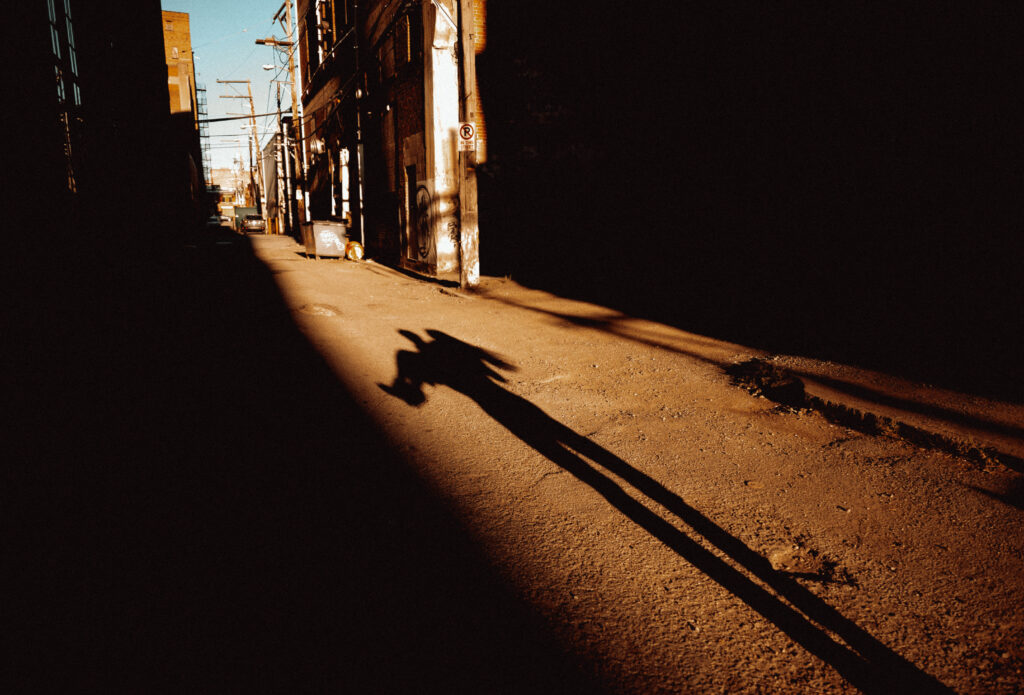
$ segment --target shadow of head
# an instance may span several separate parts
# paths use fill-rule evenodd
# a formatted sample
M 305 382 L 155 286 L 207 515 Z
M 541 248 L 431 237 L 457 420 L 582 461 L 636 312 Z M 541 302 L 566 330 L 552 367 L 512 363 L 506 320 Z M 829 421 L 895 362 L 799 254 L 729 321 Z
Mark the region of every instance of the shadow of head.
M 394 381 L 391 385 L 377 384 L 383 391 L 401 399 L 410 405 L 418 406 L 426 401 L 423 385 L 445 385 L 468 395 L 474 394 L 485 388 L 493 388 L 495 382 L 506 382 L 505 378 L 496 369 L 515 371 L 516 367 L 496 354 L 458 339 L 442 331 L 431 329 L 426 331 L 428 341 L 411 331 L 399 329 L 398 333 L 413 343 L 415 350 L 401 350 L 396 353 L 396 365 L 397 373 Z

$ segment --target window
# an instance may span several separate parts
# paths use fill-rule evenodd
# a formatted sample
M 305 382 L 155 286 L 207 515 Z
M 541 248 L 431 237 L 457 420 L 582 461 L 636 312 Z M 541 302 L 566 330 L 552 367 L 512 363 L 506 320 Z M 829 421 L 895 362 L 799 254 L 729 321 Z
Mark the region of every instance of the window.
M 59 66 L 55 66 L 56 87 L 59 101 L 63 103 L 66 99 L 66 95 L 63 75 Z
M 335 32 L 335 42 L 344 35 L 345 29 L 345 22 L 343 2 L 340 0 L 329 0 L 327 12 Z
M 303 45 L 306 55 L 306 78 L 308 82 L 312 75 L 320 65 L 319 52 L 317 12 L 317 4 L 311 4 L 304 19 L 305 38 Z
M 344 30 L 350 27 L 354 19 L 351 5 L 353 0 L 330 0 L 333 9 L 334 25 L 336 29 L 338 38 L 344 35 Z
M 404 32 L 405 38 L 401 46 L 405 51 L 405 61 L 399 58 L 397 62 L 404 65 L 407 62 L 411 62 L 418 61 L 422 56 L 422 25 L 421 16 L 417 13 L 405 14 L 402 25 L 399 28 L 399 35 Z
M 413 51 L 411 31 L 411 21 L 409 15 L 404 15 L 400 21 L 396 30 L 395 51 L 395 64 L 397 68 L 405 65 L 411 61 L 413 57 Z
M 75 139 L 72 122 L 76 120 L 75 109 L 81 105 L 81 94 L 78 82 L 78 66 L 73 27 L 69 0 L 46 0 L 48 14 L 54 75 L 54 84 L 57 100 L 56 117 L 63 134 L 63 146 L 68 190 L 73 193 L 77 191 L 76 174 Z
M 380 54 L 379 59 L 381 67 L 381 75 L 382 79 L 387 79 L 393 76 L 395 71 L 395 66 L 393 42 L 393 37 L 388 36 L 380 50 Z
M 50 28 L 51 32 L 52 50 L 56 58 L 60 59 L 61 57 L 60 42 L 59 33 L 57 29 L 56 29 L 52 24 Z
M 49 16 L 51 38 L 52 50 L 58 61 L 61 57 L 61 41 L 59 31 L 59 26 L 54 5 L 53 0 L 47 0 Z
M 81 97 L 78 82 L 78 67 L 70 5 L 70 0 L 65 0 L 58 6 L 54 0 L 47 0 L 47 5 L 50 29 L 51 47 L 54 59 L 56 88 L 59 101 L 63 104 L 67 99 L 69 85 L 74 105 L 81 105 Z
M 69 62 L 73 73 L 77 76 L 78 72 L 77 58 L 73 30 L 70 17 L 69 15 L 66 19 L 66 26 L 68 45 Z
M 320 34 L 320 43 L 323 55 L 327 55 L 334 46 L 335 38 L 335 30 L 333 14 L 331 7 L 333 0 L 319 0 L 317 11 Z

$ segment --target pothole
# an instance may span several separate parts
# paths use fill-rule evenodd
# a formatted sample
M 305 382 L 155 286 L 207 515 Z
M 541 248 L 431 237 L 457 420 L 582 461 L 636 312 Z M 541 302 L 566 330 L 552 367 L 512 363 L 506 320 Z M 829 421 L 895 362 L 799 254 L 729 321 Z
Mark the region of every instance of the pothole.
M 306 304 L 298 308 L 298 311 L 305 314 L 320 316 L 337 316 L 341 314 L 340 310 L 332 306 L 324 304 Z
M 803 382 L 798 378 L 758 358 L 754 358 L 747 361 L 731 365 L 724 370 L 732 379 L 732 383 L 746 390 L 753 395 L 762 396 L 782 405 L 797 409 L 806 408 L 807 401 Z

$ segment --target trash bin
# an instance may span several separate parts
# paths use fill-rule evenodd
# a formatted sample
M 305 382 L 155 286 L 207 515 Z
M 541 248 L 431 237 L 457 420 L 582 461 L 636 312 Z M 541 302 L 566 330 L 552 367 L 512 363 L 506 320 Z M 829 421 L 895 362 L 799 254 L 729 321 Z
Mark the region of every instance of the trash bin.
M 348 225 L 343 222 L 313 220 L 315 221 L 301 223 L 301 232 L 307 257 L 311 255 L 318 259 L 322 256 L 345 257 L 348 240 Z

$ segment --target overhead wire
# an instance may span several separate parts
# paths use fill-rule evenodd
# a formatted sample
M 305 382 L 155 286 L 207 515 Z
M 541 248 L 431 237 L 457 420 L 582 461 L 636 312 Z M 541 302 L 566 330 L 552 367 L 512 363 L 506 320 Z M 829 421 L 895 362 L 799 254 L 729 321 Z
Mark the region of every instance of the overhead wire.
M 264 117 L 263 127 L 268 128 L 267 120 L 271 115 L 280 116 L 281 111 L 274 112 L 270 112 L 270 106 L 271 94 L 269 89 L 267 95 L 267 103 L 265 108 L 268 113 Z M 287 68 L 284 66 L 275 66 L 278 69 L 271 79 L 272 84 L 282 73 Z M 268 132 L 268 142 L 271 137 Z M 261 143 L 261 149 L 263 146 Z
M 234 75 L 240 70 L 247 65 L 259 46 L 258 44 L 254 44 L 249 52 L 237 65 L 227 72 L 223 79 L 227 79 Z M 244 116 L 210 119 L 206 119 L 202 122 L 209 123 L 215 123 L 223 121 L 240 120 L 250 119 L 254 116 Z M 219 41 L 248 32 L 249 27 L 245 27 L 239 32 L 228 34 L 201 45 L 206 46 Z M 268 92 L 266 113 L 260 114 L 256 114 L 256 117 L 267 117 L 279 115 L 277 111 L 270 112 L 269 105 L 269 92 Z M 259 144 L 259 138 L 258 133 L 254 133 L 257 144 Z M 280 73 L 280 67 L 278 71 L 275 75 L 275 79 Z M 274 26 L 273 19 L 269 23 Z

